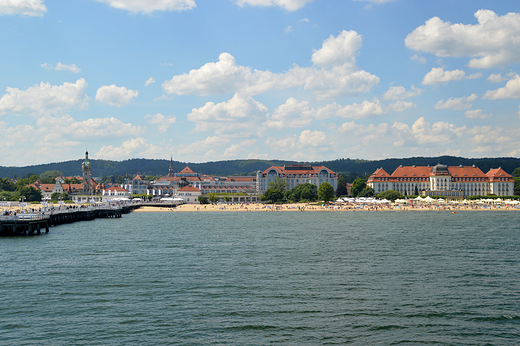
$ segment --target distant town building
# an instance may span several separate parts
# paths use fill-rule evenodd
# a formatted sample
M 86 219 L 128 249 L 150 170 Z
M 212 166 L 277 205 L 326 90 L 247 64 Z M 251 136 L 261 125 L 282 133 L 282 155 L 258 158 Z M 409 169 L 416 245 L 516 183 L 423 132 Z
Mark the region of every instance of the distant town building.
M 309 164 L 288 164 L 290 165 L 278 166 L 272 166 L 264 171 L 259 171 L 258 170 L 256 180 L 258 194 L 264 194 L 269 187 L 269 183 L 273 181 L 277 178 L 280 178 L 284 180 L 286 184 L 286 189 L 290 189 L 298 185 L 308 183 L 314 184 L 318 187 L 322 182 L 327 182 L 333 186 L 335 191 L 337 188 L 337 182 L 338 178 L 336 173 L 324 166 L 312 166 Z
M 424 196 L 442 196 L 452 199 L 459 199 L 473 195 L 483 195 L 494 194 L 500 196 L 508 196 L 513 194 L 514 184 L 513 177 L 501 168 L 492 169 L 487 173 L 483 173 L 477 166 L 447 166 L 440 163 L 432 167 L 428 166 L 400 166 L 390 175 L 382 168 L 377 169 L 369 178 L 367 182 L 368 186 L 374 189 L 376 194 L 388 190 L 395 190 L 403 194 L 409 195 L 413 195 L 417 193 Z
M 186 186 L 179 190 L 178 191 L 177 195 L 178 197 L 183 199 L 185 203 L 190 204 L 199 204 L 198 197 L 202 195 L 202 191 L 197 188 L 192 186 Z

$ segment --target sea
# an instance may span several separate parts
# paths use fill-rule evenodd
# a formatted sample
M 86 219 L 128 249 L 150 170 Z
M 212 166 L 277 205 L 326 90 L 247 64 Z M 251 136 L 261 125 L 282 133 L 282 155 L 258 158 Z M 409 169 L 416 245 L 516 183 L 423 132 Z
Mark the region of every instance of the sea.
M 302 212 L 195 212 L 130 213 L 119 219 L 100 219 L 52 227 L 47 235 L 0 237 L 0 345 L 362 345 L 518 345 L 520 341 L 520 211 L 385 211 L 381 212 L 345 211 L 306 211 Z

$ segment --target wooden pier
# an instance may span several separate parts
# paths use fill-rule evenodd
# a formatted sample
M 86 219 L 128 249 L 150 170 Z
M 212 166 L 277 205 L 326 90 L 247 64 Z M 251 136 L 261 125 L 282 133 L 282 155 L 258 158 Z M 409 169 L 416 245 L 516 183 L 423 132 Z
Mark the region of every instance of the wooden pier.
M 43 208 L 38 212 L 17 213 L 12 215 L 0 215 L 0 236 L 21 235 L 40 235 L 42 231 L 49 232 L 49 227 L 73 222 L 93 220 L 97 218 L 120 218 L 124 213 L 128 213 L 137 207 L 132 205 L 123 206 L 119 205 L 105 204 L 106 205 L 84 206 L 63 206 L 60 208 Z

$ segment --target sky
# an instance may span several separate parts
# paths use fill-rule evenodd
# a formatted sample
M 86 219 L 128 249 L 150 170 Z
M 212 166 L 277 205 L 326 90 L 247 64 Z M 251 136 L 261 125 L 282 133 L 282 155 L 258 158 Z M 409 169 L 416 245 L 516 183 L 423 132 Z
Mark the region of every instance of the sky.
M 322 161 L 343 158 L 376 159 L 448 155 L 467 157 L 520 157 L 520 7 L 517 0 L 439 0 L 433 1 L 397 0 L 0 0 L 0 166 L 23 166 L 80 159 L 88 149 L 90 158 L 120 161 L 133 158 L 168 159 L 185 162 L 202 162 L 239 159 L 272 159 L 306 161 Z

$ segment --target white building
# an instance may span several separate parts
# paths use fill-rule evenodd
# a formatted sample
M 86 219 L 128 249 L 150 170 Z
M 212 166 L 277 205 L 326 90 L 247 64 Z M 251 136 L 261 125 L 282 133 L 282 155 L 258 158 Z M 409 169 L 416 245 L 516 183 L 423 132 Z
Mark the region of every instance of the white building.
M 177 196 L 178 198 L 182 198 L 186 204 L 199 204 L 198 197 L 202 195 L 202 193 L 199 189 L 192 186 L 187 186 L 183 188 L 179 190 L 178 189 Z
M 311 183 L 318 187 L 323 182 L 327 182 L 333 186 L 335 191 L 337 188 L 337 174 L 331 170 L 323 166 L 312 166 L 309 164 L 289 164 L 291 165 L 277 166 L 272 166 L 263 172 L 258 171 L 256 180 L 257 184 L 257 190 L 259 194 L 264 194 L 269 187 L 269 183 L 273 181 L 278 177 L 284 180 L 286 184 L 286 189 L 290 189 L 300 184 Z
M 492 169 L 487 173 L 483 173 L 477 166 L 447 166 L 440 163 L 432 167 L 428 166 L 399 166 L 391 175 L 381 168 L 377 169 L 369 178 L 367 182 L 368 186 L 374 189 L 376 194 L 388 190 L 395 190 L 407 195 L 413 195 L 417 193 L 427 195 L 436 195 L 455 198 L 461 198 L 474 195 L 482 195 L 495 194 L 499 196 L 508 196 L 513 195 L 514 183 L 513 177 L 500 168 Z

